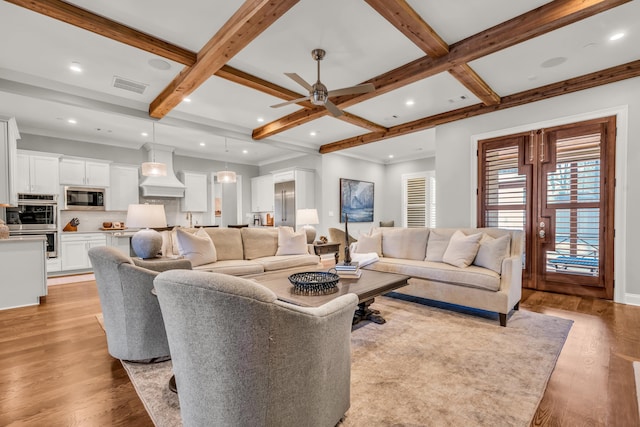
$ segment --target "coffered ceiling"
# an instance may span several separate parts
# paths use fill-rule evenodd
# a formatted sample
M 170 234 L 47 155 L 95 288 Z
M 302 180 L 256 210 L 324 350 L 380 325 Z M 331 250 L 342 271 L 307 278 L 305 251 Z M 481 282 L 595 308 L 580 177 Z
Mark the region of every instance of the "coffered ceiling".
M 624 0 L 538 0 L 469 2 L 465 0 L 257 0 L 111 1 L 7 0 L 0 3 L 0 115 L 14 115 L 22 132 L 135 148 L 153 139 L 152 125 L 155 121 L 155 142 L 174 146 L 179 154 L 251 164 L 262 164 L 306 153 L 337 152 L 378 162 L 393 162 L 432 156 L 435 150 L 434 126 L 456 120 L 640 75 L 640 2 Z M 346 114 L 335 118 L 323 107 L 304 102 L 273 109 L 272 105 L 307 95 L 306 90 L 283 73 L 295 73 L 312 85 L 316 80 L 316 64 L 310 52 L 319 47 L 327 52 L 321 63 L 321 81 L 331 90 L 371 82 L 375 92 L 329 98 Z M 113 86 L 116 80 L 144 89 L 141 94 Z M 73 61 L 83 67 L 80 73 L 68 69 Z M 625 35 L 617 40 L 609 40 L 617 32 Z

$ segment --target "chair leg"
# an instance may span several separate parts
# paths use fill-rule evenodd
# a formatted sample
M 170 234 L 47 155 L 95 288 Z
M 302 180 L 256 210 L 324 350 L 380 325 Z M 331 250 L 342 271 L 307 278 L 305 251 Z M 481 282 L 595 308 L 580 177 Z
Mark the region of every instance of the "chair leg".
M 499 313 L 499 318 L 500 324 L 502 327 L 506 327 L 507 321 L 507 314 L 503 313 Z

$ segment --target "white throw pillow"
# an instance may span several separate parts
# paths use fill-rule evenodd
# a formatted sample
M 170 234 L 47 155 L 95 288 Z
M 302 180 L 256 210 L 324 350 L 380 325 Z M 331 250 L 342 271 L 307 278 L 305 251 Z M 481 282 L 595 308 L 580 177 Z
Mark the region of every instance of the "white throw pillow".
M 382 233 L 374 233 L 371 235 L 362 235 L 360 236 L 355 249 L 355 253 L 375 253 L 379 256 L 382 256 Z
M 443 257 L 444 262 L 461 268 L 468 267 L 473 261 L 478 251 L 480 239 L 482 238 L 483 233 L 479 233 L 467 236 L 466 236 L 458 229 L 451 237 L 448 245 Z
M 278 232 L 278 248 L 275 256 L 306 254 L 308 254 L 306 233 L 304 230 L 294 233 L 292 227 L 279 227 Z
M 484 234 L 480 242 L 480 246 L 473 262 L 474 265 L 490 269 L 500 274 L 501 272 L 502 261 L 509 255 L 510 249 L 510 235 L 505 235 L 498 238 L 494 238 L 486 234 Z
M 191 261 L 193 267 L 197 266 L 217 262 L 217 253 L 212 240 L 203 228 L 201 228 L 194 234 L 178 229 L 176 231 L 176 238 L 178 245 L 180 255 Z
M 427 244 L 425 261 L 439 262 L 443 262 L 443 256 L 446 250 L 450 240 L 450 236 L 438 233 L 438 232 L 431 230 L 429 235 Z

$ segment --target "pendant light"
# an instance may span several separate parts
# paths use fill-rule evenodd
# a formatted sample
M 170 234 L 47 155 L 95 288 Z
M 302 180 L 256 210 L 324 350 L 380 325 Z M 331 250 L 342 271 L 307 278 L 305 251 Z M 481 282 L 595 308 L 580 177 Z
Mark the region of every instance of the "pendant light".
M 226 159 L 228 155 L 227 139 L 225 136 L 225 170 L 217 172 L 216 176 L 219 183 L 236 183 L 236 172 L 228 170 L 228 167 Z
M 141 165 L 141 172 L 143 176 L 167 176 L 167 168 L 166 164 L 157 162 L 155 160 L 155 152 L 156 151 L 152 150 L 152 162 L 143 162 Z M 153 128 L 153 133 L 152 140 L 155 145 L 155 122 L 156 121 L 152 122 Z

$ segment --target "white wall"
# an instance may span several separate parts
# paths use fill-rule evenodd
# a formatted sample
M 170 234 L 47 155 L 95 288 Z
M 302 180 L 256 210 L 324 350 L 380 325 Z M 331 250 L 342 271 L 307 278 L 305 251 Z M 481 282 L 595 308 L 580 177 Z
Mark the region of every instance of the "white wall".
M 384 196 L 384 200 L 381 204 L 381 216 L 380 220 L 386 221 L 391 220 L 395 220 L 395 226 L 402 226 L 402 175 L 405 174 L 429 171 L 435 170 L 435 156 L 423 159 L 393 164 L 386 165 L 385 169 Z
M 471 170 L 476 161 L 475 154 L 471 152 L 474 135 L 493 133 L 503 130 L 507 133 L 514 128 L 554 121 L 564 117 L 569 121 L 601 110 L 628 107 L 628 124 L 618 122 L 618 140 L 626 143 L 627 153 L 618 153 L 616 204 L 620 212 L 616 212 L 616 280 L 615 301 L 640 304 L 640 270 L 625 266 L 625 259 L 631 264 L 640 257 L 640 245 L 636 244 L 640 236 L 640 222 L 634 221 L 636 213 L 640 211 L 640 153 L 640 77 L 493 113 L 456 122 L 438 127 L 436 131 L 437 150 L 436 159 L 437 201 L 438 210 L 437 217 L 438 225 L 446 227 L 474 225 L 471 215 L 476 187 L 472 185 Z M 621 175 L 626 167 L 626 176 Z M 624 215 L 628 219 L 623 222 Z

